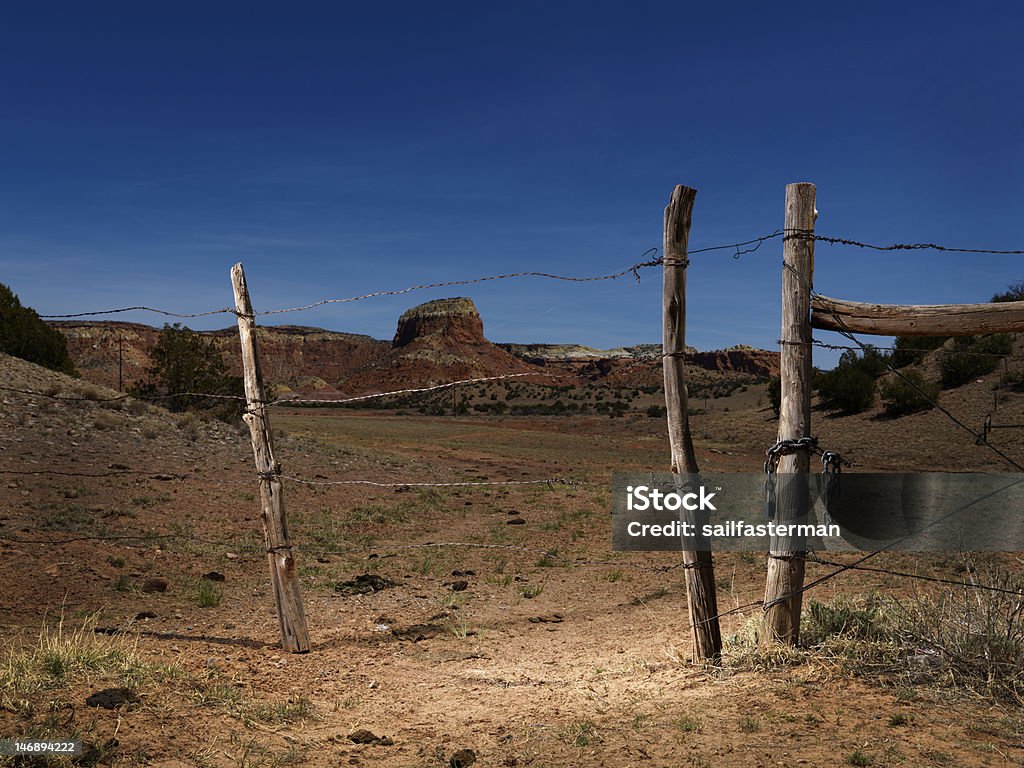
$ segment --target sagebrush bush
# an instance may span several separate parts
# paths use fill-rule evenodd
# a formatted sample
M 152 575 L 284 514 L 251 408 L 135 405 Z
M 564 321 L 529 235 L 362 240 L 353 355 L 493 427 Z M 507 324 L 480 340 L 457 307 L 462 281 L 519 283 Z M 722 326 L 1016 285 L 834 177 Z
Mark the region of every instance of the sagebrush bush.
M 1009 334 L 996 334 L 975 339 L 968 337 L 958 339 L 952 349 L 945 350 L 939 359 L 942 388 L 952 389 L 992 372 L 999 364 L 1002 355 L 1009 354 L 1012 350 L 1012 340 Z
M 881 397 L 886 415 L 895 417 L 931 409 L 939 396 L 939 386 L 935 383 L 927 382 L 918 371 L 909 371 L 902 374 L 902 378 L 895 376 L 881 386 Z
M 947 336 L 925 337 L 914 337 L 898 336 L 894 342 L 890 362 L 897 369 L 921 362 L 928 352 L 941 348 L 951 337 Z
M 821 404 L 826 408 L 848 414 L 854 414 L 866 410 L 874 403 L 876 391 L 875 381 L 869 373 L 857 366 L 840 366 L 830 371 L 822 373 L 818 380 L 818 392 Z
M 781 377 L 777 376 L 770 379 L 766 391 L 770 405 L 774 414 L 779 416 L 781 405 Z

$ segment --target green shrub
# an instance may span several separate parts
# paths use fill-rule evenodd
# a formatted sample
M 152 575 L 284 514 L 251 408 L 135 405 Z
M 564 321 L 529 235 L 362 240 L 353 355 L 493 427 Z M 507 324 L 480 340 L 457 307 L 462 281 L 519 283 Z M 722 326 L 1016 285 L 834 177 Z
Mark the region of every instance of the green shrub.
M 7 285 L 0 284 L 0 352 L 8 354 L 68 375 L 77 375 L 67 349 L 65 337 L 57 330 L 46 324 L 33 309 L 22 306 L 18 297 Z
M 147 381 L 136 381 L 129 393 L 138 396 L 171 395 L 160 401 L 170 411 L 205 411 L 225 420 L 237 418 L 244 410 L 244 400 L 229 397 L 244 397 L 242 377 L 230 375 L 215 342 L 179 324 L 165 326 L 153 348 L 148 352 L 153 363 L 146 371 Z M 223 397 L 205 397 L 200 395 L 218 395 Z
M 912 370 L 902 374 L 903 378 L 894 377 L 881 387 L 881 395 L 886 415 L 895 417 L 933 408 L 939 394 L 939 386 L 935 383 L 926 382 L 920 373 Z
M 951 337 L 947 336 L 925 337 L 913 337 L 899 336 L 895 339 L 890 360 L 894 368 L 901 368 L 921 362 L 927 353 L 940 348 Z
M 1002 355 L 1010 354 L 1012 347 L 1012 338 L 1007 334 L 995 334 L 975 339 L 971 337 L 958 338 L 953 348 L 944 351 L 939 360 L 942 388 L 947 389 L 956 388 L 972 380 L 990 373 L 997 368 Z
M 1003 293 L 998 293 L 993 296 L 990 302 L 994 303 L 1024 301 L 1024 281 L 1018 281 L 1008 286 L 1008 290 Z
M 1024 376 L 1015 371 L 1010 371 L 1005 378 L 1004 383 L 1009 390 L 1017 392 L 1024 392 Z
M 820 375 L 818 381 L 818 392 L 821 404 L 827 409 L 849 414 L 859 413 L 869 408 L 875 400 L 875 380 L 864 370 L 857 365 L 842 365 Z
M 777 376 L 770 379 L 766 390 L 770 405 L 775 415 L 779 415 L 781 406 L 781 377 Z

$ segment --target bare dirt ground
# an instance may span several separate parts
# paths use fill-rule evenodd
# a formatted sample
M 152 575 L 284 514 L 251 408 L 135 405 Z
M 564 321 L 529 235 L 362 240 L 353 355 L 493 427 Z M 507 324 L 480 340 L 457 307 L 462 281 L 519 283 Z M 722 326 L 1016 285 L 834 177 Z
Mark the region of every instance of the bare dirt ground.
M 1011 706 L 902 671 L 860 676 L 848 665 L 811 655 L 756 670 L 728 655 L 718 670 L 691 665 L 685 594 L 671 553 L 623 554 L 609 552 L 610 473 L 614 470 L 664 470 L 668 450 L 663 421 L 644 417 L 439 418 L 339 411 L 273 411 L 284 475 L 314 481 L 362 479 L 391 483 L 572 478 L 595 486 L 537 485 L 421 489 L 349 485 L 309 485 L 286 480 L 285 495 L 313 645 L 309 655 L 282 654 L 262 539 L 249 436 L 226 425 L 180 418 L 148 406 L 55 398 L 116 394 L 0 356 L 0 384 L 53 394 L 53 398 L 0 390 L 0 606 L 4 644 L 0 681 L 22 680 L 21 687 L 0 688 L 0 736 L 79 736 L 95 747 L 83 762 L 102 765 L 219 766 L 347 765 L 444 766 L 461 750 L 471 750 L 480 766 L 1020 765 L 1024 759 L 1024 717 Z M 936 411 L 896 420 L 816 417 L 821 443 L 874 470 L 1008 471 Z M 703 470 L 757 472 L 776 425 L 751 392 L 718 401 L 692 424 Z M 30 687 L 14 661 L 59 629 L 120 661 L 74 667 L 42 654 L 45 673 Z M 720 606 L 724 611 L 763 596 L 764 557 L 725 553 L 715 557 Z M 911 593 L 915 586 L 898 577 L 852 571 L 823 585 L 807 598 Z M 989 407 L 991 381 L 944 394 L 944 403 L 977 429 Z M 958 564 L 935 556 L 879 556 L 877 564 L 956 580 Z M 90 693 L 125 685 L 134 699 L 115 710 L 86 706 Z M 741 636 L 761 614 L 757 608 L 723 618 L 723 634 Z M 380 590 L 363 594 L 337 587 L 364 574 L 385 580 Z M 1024 454 L 1020 436 L 1008 430 L 993 439 L 1019 460 Z M 1024 422 L 1024 395 L 999 405 L 1006 421 Z M 359 745 L 350 738 L 362 728 L 380 739 Z M 829 570 L 809 563 L 809 579 Z M 202 579 L 215 570 L 224 581 Z

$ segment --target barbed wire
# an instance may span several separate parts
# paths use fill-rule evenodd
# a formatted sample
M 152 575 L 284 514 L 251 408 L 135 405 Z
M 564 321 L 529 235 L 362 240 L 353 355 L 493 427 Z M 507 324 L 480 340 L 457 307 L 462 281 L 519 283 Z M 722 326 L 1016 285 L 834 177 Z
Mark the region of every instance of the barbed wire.
M 241 401 L 247 401 L 246 396 L 221 394 L 189 392 L 144 395 L 124 394 L 108 397 L 83 395 L 69 396 L 48 392 L 23 389 L 0 385 L 0 390 L 34 396 L 42 397 L 54 400 L 78 402 L 82 401 L 95 402 L 112 402 L 126 400 L 151 401 L 170 399 L 181 397 L 197 397 L 219 399 L 227 399 Z
M 848 569 L 894 576 L 928 582 L 944 584 L 1019 596 L 1024 596 L 1022 591 L 981 584 L 976 582 L 968 582 L 882 568 L 858 565 L 851 565 Z M 803 558 L 805 562 L 829 566 L 846 566 L 847 564 L 841 562 L 824 559 L 810 553 Z
M 531 376 L 555 378 L 561 378 L 568 374 L 555 374 L 543 372 L 525 372 L 461 380 L 432 386 L 399 390 L 342 398 L 311 399 L 307 398 L 279 398 L 269 402 L 268 405 L 277 406 L 283 405 L 328 404 L 336 405 L 373 399 L 407 394 L 424 393 L 464 385 L 507 379 Z
M 548 478 L 532 480 L 474 481 L 430 482 L 385 482 L 357 479 L 333 480 L 313 480 L 282 474 L 278 476 L 283 480 L 305 485 L 319 486 L 364 485 L 379 487 L 411 488 L 418 487 L 460 487 L 493 486 L 540 485 L 595 486 L 600 484 L 566 478 Z
M 590 282 L 614 280 L 631 273 L 639 283 L 639 269 L 662 265 L 662 258 L 638 262 L 616 273 L 596 276 L 579 277 L 558 275 L 537 271 L 525 271 L 466 279 L 414 285 L 404 289 L 379 291 L 345 298 L 325 299 L 306 305 L 287 308 L 258 311 L 253 314 L 263 316 L 304 311 L 330 304 L 347 303 L 384 296 L 397 296 L 420 290 L 467 285 L 499 280 L 526 277 L 535 277 L 572 282 Z M 641 260 L 649 254 L 657 253 L 658 248 L 651 248 L 641 255 Z
M 533 277 L 572 282 L 591 282 L 613 280 L 631 274 L 639 282 L 640 269 L 664 265 L 664 257 L 646 259 L 649 255 L 657 253 L 658 249 L 652 247 L 643 253 L 637 263 L 615 273 L 595 276 L 566 276 L 532 270 L 472 278 L 414 285 L 403 289 L 378 291 L 344 298 L 325 299 L 306 305 L 254 312 L 255 317 L 305 311 L 329 304 L 347 303 L 385 296 L 397 296 L 420 290 L 469 285 L 498 280 L 526 277 Z M 849 238 L 819 235 L 810 230 L 779 230 L 747 240 L 689 250 L 687 255 L 734 249 L 734 258 L 757 251 L 765 242 L 780 237 L 784 240 L 801 239 L 830 244 L 852 246 L 884 252 L 906 250 L 932 250 L 944 252 L 1001 255 L 1024 255 L 1024 250 L 1007 250 L 953 247 L 934 243 L 897 243 L 883 246 L 864 242 Z M 231 307 L 194 313 L 181 313 L 145 306 L 137 305 L 112 309 L 73 313 L 40 315 L 44 319 L 67 319 L 141 311 L 179 318 L 193 318 L 224 314 L 237 315 L 237 310 Z
M 1001 255 L 1024 255 L 1024 250 L 1003 250 L 980 248 L 951 247 L 929 242 L 913 243 L 897 243 L 885 246 L 868 243 L 848 238 L 829 236 L 815 234 L 813 230 L 791 229 L 786 232 L 783 240 L 811 240 L 828 244 L 844 245 L 885 252 L 905 250 L 932 250 L 943 252 Z
M 738 260 L 740 256 L 757 251 L 764 242 L 784 235 L 783 230 L 777 230 L 774 232 L 745 241 L 701 248 L 687 251 L 687 256 L 695 254 L 723 250 L 736 249 L 732 257 Z M 663 258 L 658 260 L 659 264 L 664 264 Z M 741 249 L 749 245 L 754 245 L 751 248 Z
M 180 318 L 193 318 L 223 314 L 236 314 L 236 310 L 232 308 L 227 308 L 191 313 L 179 313 L 146 306 L 132 306 L 113 309 L 65 314 L 39 315 L 40 319 L 64 319 L 115 314 L 136 311 L 145 311 L 166 316 Z
M 898 346 L 883 346 L 871 344 L 865 344 L 874 350 L 930 353 L 940 351 L 942 347 L 928 348 L 918 348 Z M 817 347 L 837 351 L 862 351 L 861 347 L 846 345 L 839 345 L 827 343 L 817 339 L 812 339 L 812 344 Z M 965 350 L 956 350 L 957 355 L 962 354 L 1005 359 L 1015 357 L 1014 353 L 1000 353 L 980 352 Z M 780 339 L 776 343 L 780 345 L 790 343 Z

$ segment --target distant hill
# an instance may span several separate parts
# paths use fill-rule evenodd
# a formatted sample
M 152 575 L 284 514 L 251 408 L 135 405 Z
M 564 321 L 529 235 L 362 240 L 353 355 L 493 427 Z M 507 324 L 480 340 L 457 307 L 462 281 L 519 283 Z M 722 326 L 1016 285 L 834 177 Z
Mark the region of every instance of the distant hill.
M 457 297 L 432 301 L 411 308 L 398 319 L 395 335 L 390 342 L 363 335 L 296 326 L 262 326 L 258 331 L 262 365 L 266 381 L 283 389 L 325 398 L 350 396 L 388 389 L 429 386 L 455 380 L 512 374 L 544 373 L 544 378 L 528 379 L 538 384 L 607 384 L 613 386 L 661 386 L 660 345 L 647 344 L 603 350 L 572 344 L 494 344 L 485 337 L 482 319 L 471 298 Z M 71 357 L 84 378 L 117 389 L 120 372 L 125 388 L 144 375 L 149 363 L 148 352 L 159 335 L 160 329 L 142 324 L 104 321 L 52 323 L 65 336 Z M 763 379 L 778 373 L 778 353 L 744 346 L 726 350 L 703 352 L 690 348 L 690 376 L 695 385 L 712 385 L 731 378 Z M 202 332 L 216 339 L 233 371 L 238 374 L 240 353 L 236 328 Z

